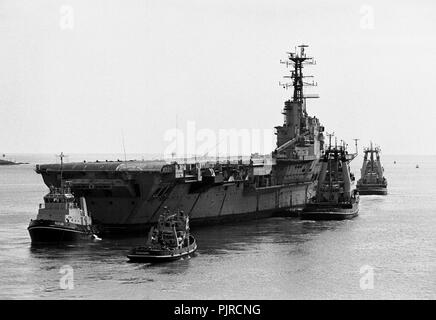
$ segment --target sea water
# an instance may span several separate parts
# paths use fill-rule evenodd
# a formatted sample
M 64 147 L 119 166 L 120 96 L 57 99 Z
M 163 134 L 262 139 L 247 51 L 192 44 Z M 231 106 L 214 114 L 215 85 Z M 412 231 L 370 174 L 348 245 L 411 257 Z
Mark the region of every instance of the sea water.
M 436 299 L 436 156 L 382 156 L 389 192 L 387 196 L 361 196 L 359 216 L 353 220 L 320 222 L 301 221 L 297 218 L 273 218 L 204 227 L 191 228 L 198 244 L 198 252 L 188 259 L 157 265 L 128 262 L 126 255 L 132 247 L 142 244 L 146 236 L 109 239 L 87 243 L 45 247 L 32 247 L 27 229 L 30 219 L 35 218 L 38 206 L 47 190 L 40 175 L 34 172 L 34 164 L 56 161 L 53 155 L 15 155 L 16 160 L 30 164 L 15 166 L 0 166 L 0 299 Z M 352 162 L 353 173 L 360 178 L 361 157 Z M 76 156 L 76 160 L 96 160 L 90 155 Z

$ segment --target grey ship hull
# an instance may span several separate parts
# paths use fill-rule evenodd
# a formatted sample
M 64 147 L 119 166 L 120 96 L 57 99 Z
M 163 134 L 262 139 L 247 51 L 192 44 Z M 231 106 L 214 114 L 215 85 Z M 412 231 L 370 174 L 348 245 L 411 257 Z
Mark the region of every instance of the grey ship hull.
M 93 239 L 93 233 L 91 229 L 85 226 L 72 224 L 64 226 L 55 225 L 57 224 L 54 221 L 44 220 L 32 220 L 28 228 L 28 231 L 31 238 L 32 244 L 45 243 L 56 243 L 78 241 L 84 240 L 88 240 L 88 241 Z
M 387 195 L 387 186 L 382 184 L 357 184 L 357 191 L 358 189 L 360 195 Z
M 351 219 L 358 216 L 359 207 L 357 202 L 351 203 L 353 204 L 343 206 L 337 205 L 333 205 L 311 204 L 305 207 L 300 216 L 302 220 L 340 220 Z
M 188 181 L 175 180 L 164 182 L 160 170 L 148 169 L 122 170 L 113 163 L 98 164 L 94 163 L 65 165 L 63 176 L 71 182 L 72 190 L 76 196 L 84 196 L 94 222 L 103 233 L 127 233 L 142 232 L 157 221 L 159 215 L 165 206 L 172 210 L 180 209 L 188 213 L 190 217 L 191 225 L 214 224 L 242 220 L 266 218 L 276 215 L 293 215 L 304 207 L 308 199 L 315 194 L 316 181 L 311 180 L 314 171 L 319 170 L 318 161 L 313 159 L 297 166 L 292 164 L 287 166 L 288 175 L 291 180 L 300 182 L 260 187 L 256 187 L 243 181 L 228 182 Z M 47 186 L 59 184 L 59 165 L 37 165 L 37 172 L 42 174 L 44 181 Z

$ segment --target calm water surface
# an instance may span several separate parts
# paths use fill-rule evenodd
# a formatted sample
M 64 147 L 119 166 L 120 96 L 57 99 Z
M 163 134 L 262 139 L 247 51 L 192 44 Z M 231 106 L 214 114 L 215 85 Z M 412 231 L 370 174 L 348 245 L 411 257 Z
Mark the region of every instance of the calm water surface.
M 361 196 L 360 216 L 350 221 L 330 222 L 304 222 L 294 218 L 277 218 L 191 229 L 199 245 L 198 253 L 189 259 L 158 265 L 136 264 L 127 262 L 126 253 L 131 247 L 142 243 L 144 238 L 105 239 L 87 244 L 47 247 L 32 247 L 26 228 L 30 219 L 36 216 L 38 204 L 47 190 L 40 176 L 33 171 L 34 163 L 45 162 L 42 156 L 16 156 L 16 160 L 32 162 L 28 165 L 0 167 L 0 299 L 222 299 L 436 299 L 436 157 L 383 156 L 382 159 L 389 185 L 389 196 Z M 59 284 L 61 266 L 70 265 L 74 272 L 74 290 L 62 290 Z M 374 268 L 374 289 L 365 290 L 360 289 L 361 269 L 364 265 Z M 360 178 L 361 157 L 352 162 L 355 175 Z

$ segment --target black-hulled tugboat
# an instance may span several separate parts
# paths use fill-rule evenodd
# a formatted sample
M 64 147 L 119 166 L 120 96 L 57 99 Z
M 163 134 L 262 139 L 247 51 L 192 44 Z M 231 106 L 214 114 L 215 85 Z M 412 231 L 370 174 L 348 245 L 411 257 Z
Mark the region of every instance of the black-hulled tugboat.
M 351 219 L 358 215 L 359 205 L 359 195 L 356 189 L 351 188 L 355 177 L 350 173 L 349 163 L 355 158 L 357 154 L 349 154 L 346 150 L 345 145 L 332 148 L 331 143 L 322 158 L 322 164 L 318 182 L 317 195 L 310 199 L 310 200 L 302 211 L 300 217 L 304 220 L 336 220 Z
M 95 233 L 96 229 L 93 227 L 91 217 L 87 210 L 85 198 L 81 197 L 78 201 L 71 192 L 69 182 L 61 179 L 61 184 L 60 188 L 51 187 L 48 194 L 44 196 L 44 203 L 40 204 L 36 220 L 31 220 L 28 229 L 32 243 L 55 243 L 79 240 L 98 239 Z M 64 154 L 60 154 L 62 167 Z
M 169 210 L 165 209 L 164 213 L 159 218 L 157 225 L 152 227 L 149 232 L 145 246 L 137 247 L 131 250 L 131 252 L 126 256 L 133 262 L 164 262 L 176 260 L 188 256 L 197 250 L 197 245 L 194 237 L 190 234 L 189 225 L 189 217 L 182 211 L 172 214 Z
M 387 195 L 387 181 L 383 174 L 385 169 L 381 166 L 380 155 L 381 149 L 378 147 L 373 148 L 372 141 L 370 147 L 371 148 L 364 148 L 364 157 L 363 164 L 361 170 L 361 177 L 357 183 L 357 188 L 360 195 Z

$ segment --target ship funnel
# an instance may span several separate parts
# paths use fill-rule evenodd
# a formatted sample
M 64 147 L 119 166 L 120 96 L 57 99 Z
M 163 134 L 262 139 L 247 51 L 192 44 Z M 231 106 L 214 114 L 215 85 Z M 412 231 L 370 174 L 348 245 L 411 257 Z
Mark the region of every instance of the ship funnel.
M 320 189 L 321 187 L 324 183 L 326 175 L 327 169 L 327 161 L 323 161 L 322 164 L 319 177 L 318 180 L 317 196 L 318 202 L 320 199 L 320 194 L 321 196 Z
M 80 197 L 80 204 L 81 208 L 85 215 L 86 216 L 88 216 L 87 205 L 86 206 L 86 201 L 84 197 Z
M 351 182 L 350 173 L 347 161 L 343 159 L 342 164 L 342 176 L 344 183 L 344 195 L 347 200 L 351 198 Z
M 368 164 L 368 160 L 367 160 L 366 156 L 365 156 L 361 170 L 361 175 L 362 179 L 364 177 L 366 173 L 366 169 Z

